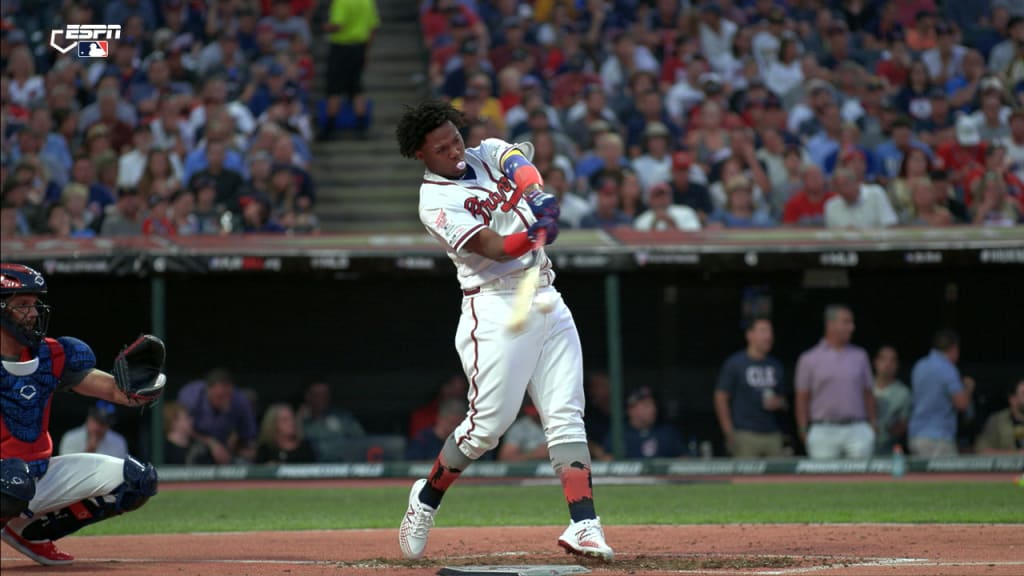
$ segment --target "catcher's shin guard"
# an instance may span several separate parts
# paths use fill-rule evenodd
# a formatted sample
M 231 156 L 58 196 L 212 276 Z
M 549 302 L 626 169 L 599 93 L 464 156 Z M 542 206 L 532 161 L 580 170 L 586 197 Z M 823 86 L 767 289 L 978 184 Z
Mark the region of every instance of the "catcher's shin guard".
M 0 461 L 0 528 L 6 525 L 8 521 L 16 517 L 26 510 L 35 493 L 35 482 L 29 470 L 27 463 L 20 459 L 14 458 L 7 458 Z
M 25 539 L 33 541 L 57 540 L 93 523 L 137 509 L 157 493 L 157 473 L 154 467 L 129 457 L 124 462 L 124 482 L 109 494 L 80 501 L 54 512 L 49 513 L 26 526 L 21 534 Z

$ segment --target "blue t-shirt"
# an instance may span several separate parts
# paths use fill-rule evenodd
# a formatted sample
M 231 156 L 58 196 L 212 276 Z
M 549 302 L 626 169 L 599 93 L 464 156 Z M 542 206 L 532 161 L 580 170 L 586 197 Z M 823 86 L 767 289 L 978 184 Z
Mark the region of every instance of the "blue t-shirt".
M 678 433 L 672 426 L 665 424 L 657 424 L 648 430 L 639 430 L 626 423 L 624 431 L 625 457 L 630 459 L 651 458 L 666 458 L 683 456 L 683 446 Z M 611 453 L 612 447 L 611 434 L 609 434 L 604 443 L 605 450 Z
M 909 426 L 909 438 L 926 438 L 940 440 L 955 441 L 957 429 L 957 421 L 956 410 L 952 402 L 952 396 L 962 391 L 963 387 L 958 369 L 943 353 L 933 349 L 930 354 L 917 362 L 912 370 L 912 410 Z
M 716 390 L 727 392 L 730 396 L 730 410 L 734 429 L 760 433 L 773 433 L 782 431 L 777 412 L 765 410 L 763 406 L 763 397 L 767 390 L 773 390 L 776 395 L 784 396 L 787 392 L 782 381 L 783 373 L 783 366 L 776 358 L 769 356 L 761 360 L 754 360 L 749 357 L 744 349 L 730 356 L 724 363 L 719 374 Z

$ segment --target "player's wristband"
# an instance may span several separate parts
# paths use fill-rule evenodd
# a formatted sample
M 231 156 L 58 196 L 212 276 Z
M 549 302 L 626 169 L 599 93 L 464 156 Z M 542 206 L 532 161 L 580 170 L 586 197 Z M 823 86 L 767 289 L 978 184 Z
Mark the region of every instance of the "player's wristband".
M 517 258 L 529 252 L 533 244 L 529 238 L 526 231 L 504 237 L 503 249 L 506 254 L 512 257 Z

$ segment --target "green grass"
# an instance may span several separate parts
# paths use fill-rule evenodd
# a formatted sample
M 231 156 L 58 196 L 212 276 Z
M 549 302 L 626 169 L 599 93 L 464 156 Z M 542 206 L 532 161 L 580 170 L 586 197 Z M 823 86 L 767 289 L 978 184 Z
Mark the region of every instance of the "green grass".
M 902 483 L 696 484 L 641 486 L 598 486 L 595 491 L 598 511 L 608 524 L 672 524 L 865 522 L 922 523 L 1024 523 L 1024 490 L 1008 481 L 1004 483 Z M 367 528 L 396 528 L 406 507 L 407 487 L 337 488 L 167 491 L 150 500 L 143 509 L 84 529 L 81 534 L 115 534 Z M 568 519 L 559 487 L 482 486 L 458 485 L 447 495 L 437 523 L 444 526 L 557 525 Z

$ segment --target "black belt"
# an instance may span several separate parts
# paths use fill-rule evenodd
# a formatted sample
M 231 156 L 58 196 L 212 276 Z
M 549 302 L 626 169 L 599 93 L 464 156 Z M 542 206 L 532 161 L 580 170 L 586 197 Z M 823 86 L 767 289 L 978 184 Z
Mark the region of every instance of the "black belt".
M 861 423 L 865 423 L 868 421 L 865 419 L 839 419 L 837 420 L 824 420 L 812 421 L 810 425 L 847 425 Z
M 462 291 L 465 297 L 466 296 L 470 296 L 478 294 L 481 290 L 480 287 L 470 289 Z

